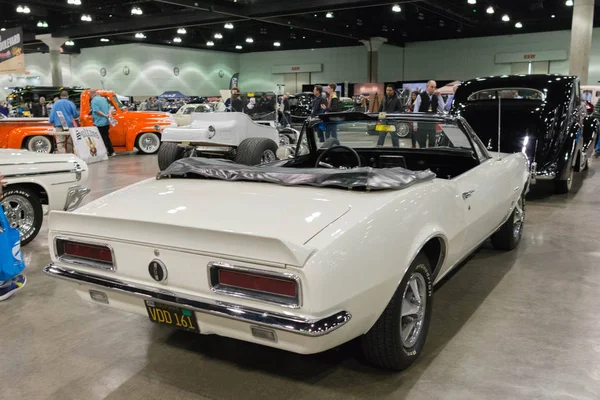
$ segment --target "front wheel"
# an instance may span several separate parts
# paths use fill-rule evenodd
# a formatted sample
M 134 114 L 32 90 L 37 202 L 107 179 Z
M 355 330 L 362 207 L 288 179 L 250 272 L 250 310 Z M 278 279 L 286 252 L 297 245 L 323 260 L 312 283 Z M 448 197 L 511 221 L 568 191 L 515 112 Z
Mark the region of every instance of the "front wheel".
M 10 187 L 4 191 L 0 201 L 3 207 L 9 223 L 20 231 L 21 237 L 21 244 L 25 245 L 32 241 L 38 234 L 42 224 L 43 218 L 43 209 L 38 195 L 29 189 L 22 187 Z
M 555 188 L 555 192 L 558 194 L 565 194 L 570 192 L 572 188 L 572 186 L 574 175 L 574 169 L 571 165 L 567 179 L 563 180 L 558 180 L 558 179 L 554 181 Z
M 54 152 L 54 142 L 51 137 L 42 135 L 37 135 L 39 136 L 34 136 L 27 138 L 25 142 L 23 147 L 32 152 L 43 153 L 50 153 Z
M 503 250 L 507 251 L 515 249 L 518 245 L 521 239 L 523 231 L 525 218 L 525 201 L 524 196 L 521 196 L 518 201 L 512 213 L 506 222 L 502 225 L 498 231 L 491 236 L 492 245 L 498 250 Z
M 425 344 L 431 317 L 432 303 L 432 285 L 431 266 L 428 260 L 423 254 L 419 254 L 410 266 L 395 293 L 383 313 L 370 331 L 361 338 L 362 351 L 366 359 L 374 365 L 382 368 L 400 371 L 409 367 L 419 356 Z
M 147 155 L 154 154 L 159 150 L 161 143 L 160 138 L 158 134 L 153 132 L 146 132 L 138 136 L 136 146 L 140 152 Z

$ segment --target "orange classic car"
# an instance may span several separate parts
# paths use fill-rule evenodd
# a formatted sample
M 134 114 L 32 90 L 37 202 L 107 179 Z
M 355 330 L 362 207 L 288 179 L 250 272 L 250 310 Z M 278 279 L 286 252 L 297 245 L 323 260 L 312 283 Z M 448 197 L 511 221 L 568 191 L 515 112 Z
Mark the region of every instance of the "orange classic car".
M 106 98 L 112 108 L 112 118 L 113 122 L 109 131 L 111 140 L 116 151 L 131 151 L 137 148 L 141 154 L 153 154 L 159 150 L 162 131 L 165 127 L 176 126 L 175 120 L 171 114 L 163 112 L 146 112 L 130 111 L 120 102 L 113 91 L 99 90 L 98 94 Z M 54 152 L 56 145 L 55 128 L 44 118 L 0 118 L 0 148 L 6 148 L 25 149 L 36 152 Z M 80 126 L 93 126 L 93 121 L 91 113 L 89 91 L 85 90 L 81 95 Z
M 118 99 L 114 92 L 105 90 L 98 90 L 98 94 L 106 98 L 113 109 L 112 114 L 113 119 L 109 133 L 113 145 L 116 151 L 131 151 L 137 148 L 142 154 L 152 154 L 157 152 L 160 146 L 160 140 L 164 127 L 177 126 L 174 118 L 171 113 L 161 112 L 153 112 L 129 111 Z M 89 91 L 85 90 L 81 96 L 81 105 L 80 116 L 81 126 L 93 126 L 93 121 L 90 106 L 90 100 Z

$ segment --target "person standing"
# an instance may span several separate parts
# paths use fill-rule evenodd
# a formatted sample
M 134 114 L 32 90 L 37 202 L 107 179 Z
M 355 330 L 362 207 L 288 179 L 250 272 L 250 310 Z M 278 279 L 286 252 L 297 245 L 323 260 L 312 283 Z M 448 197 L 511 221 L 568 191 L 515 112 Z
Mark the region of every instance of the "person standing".
M 8 106 L 6 102 L 2 102 L 1 104 L 0 102 L 0 114 L 4 115 L 6 117 L 10 116 L 9 115 L 9 110 Z
M 454 98 L 459 85 L 458 84 L 453 86 L 453 93 L 447 98 L 446 103 L 444 109 L 449 112 L 451 109 Z
M 316 96 L 312 103 L 310 117 L 315 118 L 325 111 L 326 107 L 326 100 L 322 97 L 323 91 L 322 86 L 316 85 L 313 89 L 313 94 Z M 320 143 L 325 141 L 322 124 L 318 124 L 320 125 L 315 125 L 314 129 L 316 130 Z
M 415 104 L 414 111 L 415 113 L 422 112 L 430 114 L 440 113 L 444 113 L 445 104 L 443 99 L 437 89 L 437 83 L 431 79 L 427 84 L 426 91 L 418 95 Z M 418 143 L 420 148 L 426 148 L 428 143 L 430 148 L 435 145 L 436 135 L 436 123 L 414 123 L 413 126 L 414 131 L 413 136 L 413 147 L 416 147 L 416 143 Z
M 44 98 L 43 96 L 39 98 L 39 103 L 34 104 L 32 107 L 32 113 L 33 117 L 40 118 L 45 118 L 49 116 L 48 109 L 45 100 L 45 96 Z
M 50 114 L 49 121 L 54 127 L 62 129 L 64 123 L 67 128 L 73 127 L 75 125 L 74 122 L 79 117 L 79 113 L 74 103 L 69 99 L 69 95 L 67 91 L 63 90 L 60 94 L 60 99 L 56 100 L 55 101 Z
M 292 126 L 291 125 L 291 113 L 289 97 L 290 97 L 290 93 L 286 92 L 283 97 L 282 100 L 282 112 L 283 122 L 286 127 Z
M 96 89 L 90 89 L 92 115 L 94 124 L 98 129 L 105 145 L 108 154 L 111 158 L 116 155 L 113 148 L 111 140 L 109 135 L 110 125 L 109 115 L 110 109 L 108 101 L 102 96 L 98 94 Z
M 389 84 L 386 88 L 386 94 L 383 101 L 380 106 L 379 112 L 384 112 L 390 114 L 399 113 L 403 111 L 401 101 L 397 95 L 393 86 Z M 387 134 L 387 132 L 380 132 L 377 144 L 378 147 L 382 147 L 384 145 Z M 399 146 L 399 138 L 395 132 L 390 132 L 390 136 L 392 141 L 392 146 L 398 148 Z
M 329 84 L 327 88 L 328 94 L 327 104 L 325 110 L 326 113 L 339 112 L 339 100 L 337 96 L 336 90 L 337 86 L 336 84 Z M 326 126 L 326 138 L 331 138 L 329 137 L 337 138 L 337 126 L 334 122 L 329 122 Z

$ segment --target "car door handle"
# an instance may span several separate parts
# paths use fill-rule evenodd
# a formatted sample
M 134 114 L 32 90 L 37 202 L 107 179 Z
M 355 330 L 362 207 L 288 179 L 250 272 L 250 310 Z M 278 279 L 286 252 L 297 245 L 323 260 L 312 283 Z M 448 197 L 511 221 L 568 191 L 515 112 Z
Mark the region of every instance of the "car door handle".
M 466 200 L 472 196 L 475 191 L 476 190 L 472 190 L 462 193 L 462 196 L 463 200 Z

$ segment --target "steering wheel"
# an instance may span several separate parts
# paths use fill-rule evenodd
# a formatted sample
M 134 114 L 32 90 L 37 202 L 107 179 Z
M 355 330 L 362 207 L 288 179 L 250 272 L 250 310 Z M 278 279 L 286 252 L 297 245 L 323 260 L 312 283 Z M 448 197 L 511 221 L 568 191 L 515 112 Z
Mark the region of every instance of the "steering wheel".
M 320 167 L 332 169 L 339 168 L 330 164 L 326 163 L 322 161 L 328 153 L 337 150 L 343 150 L 351 153 L 355 158 L 357 162 L 357 167 L 361 167 L 361 161 L 360 157 L 357 152 L 353 149 L 349 147 L 345 146 L 337 145 L 338 146 L 331 147 L 322 152 L 316 161 L 315 168 L 320 168 Z

